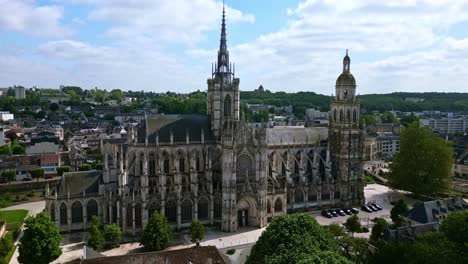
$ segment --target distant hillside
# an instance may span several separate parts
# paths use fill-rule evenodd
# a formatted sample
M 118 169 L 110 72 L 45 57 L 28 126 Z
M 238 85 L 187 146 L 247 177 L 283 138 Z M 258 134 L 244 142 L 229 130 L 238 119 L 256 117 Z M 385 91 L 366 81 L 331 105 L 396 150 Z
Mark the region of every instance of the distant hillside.
M 398 92 L 400 93 L 382 94 L 374 94 L 362 95 L 358 97 L 361 101 L 362 107 L 369 111 L 377 110 L 383 112 L 392 110 L 409 111 L 436 110 L 443 111 L 468 112 L 468 93 L 406 93 Z M 313 108 L 325 111 L 329 111 L 330 96 L 321 95 L 313 92 L 304 92 L 292 93 L 278 92 L 274 93 L 268 92 L 260 92 L 255 91 L 251 92 L 241 92 L 241 101 L 250 104 L 267 104 L 277 106 L 293 105 L 295 113 L 304 113 L 305 108 Z M 418 102 L 405 101 L 408 98 L 423 99 Z

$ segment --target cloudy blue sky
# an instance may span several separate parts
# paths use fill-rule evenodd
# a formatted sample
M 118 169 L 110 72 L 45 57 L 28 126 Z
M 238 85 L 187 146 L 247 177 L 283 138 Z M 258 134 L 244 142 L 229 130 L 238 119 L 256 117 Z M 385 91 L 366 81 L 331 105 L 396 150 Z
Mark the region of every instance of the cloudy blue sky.
M 352 61 L 351 70 L 358 81 L 358 93 L 384 93 L 396 91 L 447 91 L 468 92 L 468 0 L 394 0 L 386 1 L 364 0 L 227 0 L 228 42 L 232 61 L 236 63 L 236 74 L 241 79 L 241 90 L 253 90 L 261 84 L 267 89 L 274 91 L 312 91 L 323 94 L 333 94 L 335 80 L 341 71 L 344 52 L 349 48 Z M 211 63 L 215 60 L 218 47 L 222 1 L 218 0 L 0 0 L 0 88 L 20 84 L 28 87 L 32 86 L 57 88 L 61 85 L 77 85 L 86 88 L 98 87 L 108 89 L 187 92 L 206 89 L 206 80 L 211 74 Z

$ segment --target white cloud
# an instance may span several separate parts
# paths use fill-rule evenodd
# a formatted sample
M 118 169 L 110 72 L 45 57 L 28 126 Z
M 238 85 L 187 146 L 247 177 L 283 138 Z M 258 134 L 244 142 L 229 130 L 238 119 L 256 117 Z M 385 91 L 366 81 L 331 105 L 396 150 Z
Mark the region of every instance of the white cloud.
M 0 0 L 0 30 L 11 31 L 15 31 L 28 34 L 51 37 L 57 37 L 68 36 L 72 34 L 72 31 L 68 28 L 60 24 L 61 20 L 63 17 L 63 8 L 53 5 L 37 5 L 35 1 L 25 0 Z
M 222 6 L 222 2 L 213 0 L 173 0 L 169 1 L 165 0 L 81 0 L 71 0 L 75 3 L 82 3 L 91 5 L 93 9 L 90 13 L 88 17 L 91 21 L 102 21 L 110 24 L 110 28 L 106 33 L 110 36 L 120 38 L 128 38 L 145 36 L 160 41 L 177 42 L 193 44 L 202 39 L 205 33 L 219 27 L 220 17 Z M 230 23 L 242 22 L 253 23 L 255 19 L 254 15 L 244 13 L 228 6 L 226 12 L 229 13 L 228 19 Z

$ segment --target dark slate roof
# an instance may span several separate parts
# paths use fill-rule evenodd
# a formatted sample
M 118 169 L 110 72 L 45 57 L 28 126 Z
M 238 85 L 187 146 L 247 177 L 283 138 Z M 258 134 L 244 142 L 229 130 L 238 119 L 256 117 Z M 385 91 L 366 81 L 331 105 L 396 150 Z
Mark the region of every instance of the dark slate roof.
M 424 203 L 420 203 L 416 205 L 412 208 L 412 209 L 403 214 L 403 216 L 412 220 L 416 221 L 420 223 L 428 223 L 429 221 L 428 217 L 427 216 L 426 209 Z
M 351 73 L 347 72 L 344 72 L 337 78 L 336 85 L 356 85 L 356 82 L 354 77 Z
M 224 264 L 231 263 L 229 259 L 225 256 L 214 246 L 201 246 L 199 247 L 194 247 L 175 250 L 171 250 L 155 252 L 141 253 L 116 256 L 100 257 L 73 262 L 71 263 L 92 264 L 112 264 L 116 263 L 123 264 L 148 263 L 161 264 L 168 264 L 166 263 L 174 264 L 201 263 Z
M 161 115 L 151 115 L 147 117 L 147 122 L 142 122 L 138 132 L 138 140 L 140 143 L 144 143 L 146 130 L 146 124 L 148 127 L 148 141 L 152 143 L 156 141 L 156 134 L 159 138 L 159 142 L 170 142 L 171 131 L 173 134 L 173 142 L 185 142 L 187 133 L 189 134 L 189 138 L 191 142 L 196 141 L 201 141 L 201 134 L 203 129 L 205 141 L 212 140 L 213 136 L 211 129 L 211 121 L 208 115 L 195 114 L 179 115 L 175 114 L 165 115 Z
M 83 194 L 84 191 L 87 194 L 95 194 L 99 192 L 99 186 L 103 181 L 103 172 L 99 170 L 91 170 L 93 171 L 73 172 L 64 173 L 58 185 L 58 196 L 66 196 L 69 194 L 70 196 L 79 195 Z
M 45 142 L 49 142 L 57 144 L 60 144 L 59 140 L 60 139 L 53 134 L 54 133 L 46 132 L 42 132 L 37 135 L 39 136 L 33 137 L 31 139 L 31 145 L 36 145 L 34 144 Z

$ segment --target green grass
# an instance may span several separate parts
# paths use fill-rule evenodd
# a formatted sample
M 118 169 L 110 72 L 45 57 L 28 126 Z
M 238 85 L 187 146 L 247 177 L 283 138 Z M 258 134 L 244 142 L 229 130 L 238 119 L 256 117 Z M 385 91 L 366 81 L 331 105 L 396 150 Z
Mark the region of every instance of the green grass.
M 15 244 L 5 257 L 6 263 L 9 263 L 14 253 L 17 246 Z
M 28 210 L 8 210 L 4 211 L 0 211 L 0 222 L 5 221 L 7 224 L 7 230 L 11 230 L 15 227 L 21 225 L 23 222 L 28 213 Z

